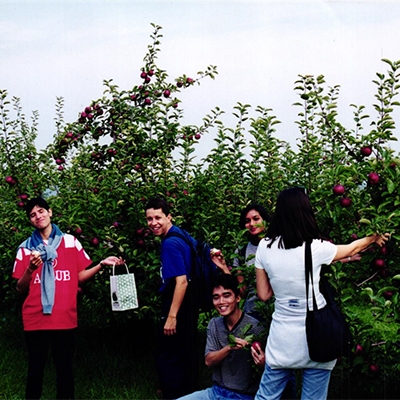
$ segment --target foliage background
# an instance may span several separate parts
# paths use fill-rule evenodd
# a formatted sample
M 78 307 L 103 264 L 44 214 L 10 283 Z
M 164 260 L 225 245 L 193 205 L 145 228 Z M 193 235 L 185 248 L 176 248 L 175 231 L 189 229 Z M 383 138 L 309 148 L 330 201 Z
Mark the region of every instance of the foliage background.
M 40 194 L 49 199 L 54 212 L 54 220 L 63 230 L 77 236 L 95 262 L 111 254 L 122 255 L 137 277 L 140 308 L 131 312 L 113 314 L 110 309 L 108 288 L 110 271 L 103 271 L 83 287 L 79 296 L 80 326 L 102 328 L 152 320 L 157 317 L 159 277 L 159 240 L 150 236 L 145 224 L 143 206 L 150 197 L 159 196 L 167 198 L 172 208 L 175 222 L 194 236 L 220 248 L 231 259 L 235 250 L 246 242 L 246 235 L 237 227 L 241 209 L 251 202 L 263 204 L 271 214 L 279 190 L 295 185 L 307 188 L 320 225 L 327 237 L 337 243 L 345 243 L 376 231 L 392 233 L 391 242 L 383 249 L 370 248 L 358 263 L 334 264 L 328 271 L 333 285 L 337 288 L 342 307 L 350 320 L 357 347 L 352 360 L 343 360 L 343 368 L 358 377 L 355 386 L 377 396 L 384 381 L 396 379 L 400 368 L 398 326 L 400 318 L 398 234 L 400 194 L 400 158 L 390 147 L 396 136 L 392 112 L 398 105 L 399 61 L 382 60 L 388 71 L 376 74 L 375 116 L 365 115 L 365 105 L 351 105 L 355 124 L 348 128 L 341 124 L 336 110 L 341 87 L 327 85 L 323 76 L 299 76 L 294 89 L 297 94 L 299 145 L 295 150 L 279 138 L 277 132 L 279 121 L 270 108 L 237 103 L 233 111 L 237 123 L 229 128 L 220 121 L 223 111 L 217 108 L 210 111 L 200 126 L 182 125 L 183 105 L 179 98 L 183 90 L 192 91 L 205 78 L 215 78 L 218 68 L 210 66 L 193 77 L 182 75 L 172 79 L 156 63 L 161 43 L 161 27 L 154 25 L 150 44 L 133 88 L 121 89 L 110 80 L 104 82 L 104 96 L 89 103 L 74 122 L 65 122 L 63 116 L 63 99 L 58 97 L 56 107 L 56 133 L 52 144 L 40 152 L 36 147 L 38 113 L 33 113 L 28 122 L 17 97 L 10 100 L 6 90 L 1 90 L 0 182 L 2 230 L 0 240 L 1 309 L 8 321 L 19 317 L 22 300 L 15 292 L 15 283 L 11 277 L 16 248 L 31 232 L 23 207 L 27 199 Z M 195 157 L 205 135 L 213 135 L 215 144 L 203 160 Z M 344 187 L 343 195 L 335 194 L 332 189 L 336 184 Z M 367 157 L 360 152 L 364 146 L 372 150 Z M 378 183 L 371 179 L 370 173 L 378 174 Z

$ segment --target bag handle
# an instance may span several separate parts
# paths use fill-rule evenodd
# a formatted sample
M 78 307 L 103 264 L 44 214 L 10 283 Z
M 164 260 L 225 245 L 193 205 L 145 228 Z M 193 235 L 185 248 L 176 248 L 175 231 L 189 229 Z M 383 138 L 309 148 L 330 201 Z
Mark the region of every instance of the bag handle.
M 113 266 L 113 274 L 111 275 L 115 276 L 115 267 L 116 263 L 114 263 Z M 125 265 L 127 273 L 129 274 L 129 270 L 126 263 L 122 264 Z
M 306 241 L 305 246 L 305 271 L 306 289 L 306 293 L 307 311 L 309 308 L 308 300 L 309 290 L 309 281 L 311 277 L 312 292 L 313 300 L 313 310 L 318 310 L 317 305 L 314 289 L 313 278 L 312 256 L 311 251 L 311 243 Z

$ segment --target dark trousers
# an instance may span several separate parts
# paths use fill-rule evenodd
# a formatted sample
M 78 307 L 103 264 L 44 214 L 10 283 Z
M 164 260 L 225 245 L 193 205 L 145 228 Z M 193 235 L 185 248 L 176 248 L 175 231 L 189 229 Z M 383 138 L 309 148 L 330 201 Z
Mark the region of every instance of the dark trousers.
M 42 392 L 43 378 L 44 370 L 48 355 L 49 347 L 51 347 L 53 360 L 56 368 L 57 382 L 57 399 L 74 399 L 74 382 L 72 365 L 75 342 L 75 329 L 70 329 L 66 330 L 47 330 L 25 331 L 25 336 L 27 345 L 29 362 L 26 390 L 26 399 L 40 399 Z
M 169 311 L 172 298 L 169 294 L 164 295 L 162 303 L 162 315 L 158 332 L 158 339 L 155 357 L 156 368 L 164 400 L 165 399 L 176 399 L 190 393 L 195 392 L 198 388 L 198 362 L 197 339 L 197 329 L 198 311 L 191 301 L 187 291 L 185 298 L 180 308 L 177 318 L 177 330 L 176 334 L 169 336 L 165 335 L 163 331 L 167 316 Z

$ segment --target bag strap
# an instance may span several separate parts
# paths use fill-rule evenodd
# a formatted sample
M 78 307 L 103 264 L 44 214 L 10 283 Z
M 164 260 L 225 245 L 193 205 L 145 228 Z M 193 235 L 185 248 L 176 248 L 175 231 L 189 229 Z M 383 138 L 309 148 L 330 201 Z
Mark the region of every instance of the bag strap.
M 313 277 L 312 255 L 311 252 L 311 243 L 306 241 L 305 246 L 305 270 L 306 292 L 306 299 L 307 311 L 309 308 L 308 300 L 309 290 L 309 282 L 311 277 L 312 296 L 313 298 L 313 310 L 318 310 L 317 306 L 315 294 L 314 290 Z
M 124 264 L 126 268 L 127 274 L 129 274 L 129 270 L 126 263 L 124 263 Z M 113 277 L 115 274 L 115 265 L 116 265 L 114 262 L 113 267 Z
M 171 237 L 176 237 L 181 239 L 190 247 L 191 255 L 191 266 L 189 279 L 192 279 L 192 269 L 195 264 L 196 260 L 195 257 L 195 250 L 193 244 L 193 242 L 187 236 L 182 234 L 179 232 L 168 232 L 164 239 L 162 240 L 165 240 Z

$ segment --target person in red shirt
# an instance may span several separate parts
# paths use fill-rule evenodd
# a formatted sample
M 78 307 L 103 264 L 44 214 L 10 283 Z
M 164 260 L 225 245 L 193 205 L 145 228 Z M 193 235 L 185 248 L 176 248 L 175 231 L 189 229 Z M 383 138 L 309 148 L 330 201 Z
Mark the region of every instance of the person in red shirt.
M 28 294 L 22 308 L 22 315 L 29 360 L 26 393 L 26 399 L 40 399 L 42 392 L 43 374 L 50 345 L 57 374 L 57 398 L 74 399 L 74 382 L 72 364 L 75 330 L 77 326 L 77 302 L 78 284 L 83 283 L 97 273 L 103 266 L 124 263 L 121 259 L 114 256 L 108 257 L 92 268 L 86 269 L 93 264 L 80 243 L 74 236 L 62 233 L 56 225 L 51 223 L 52 211 L 46 201 L 42 197 L 30 199 L 26 206 L 26 213 L 32 225 L 36 228 L 31 237 L 19 246 L 13 269 L 13 276 L 17 281 L 17 289 L 21 294 L 28 290 Z

